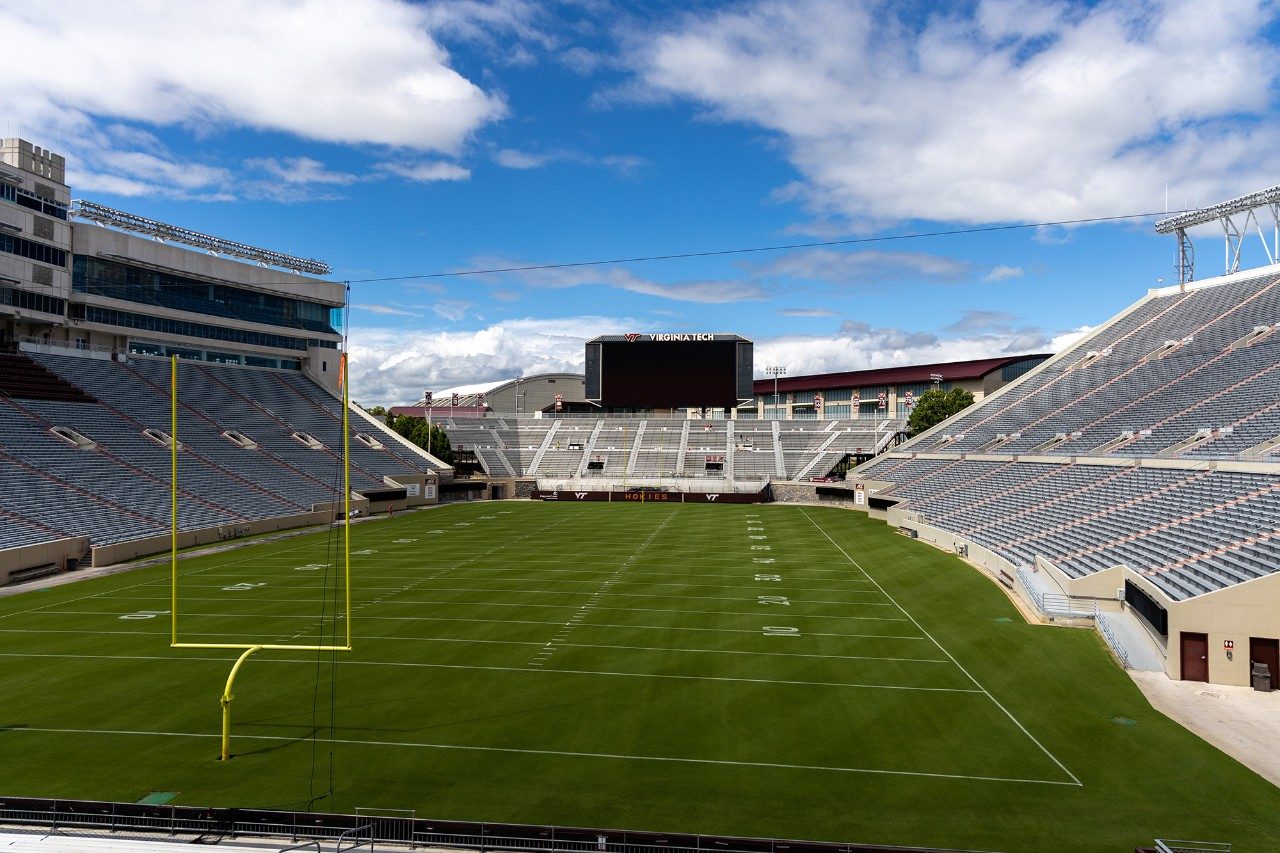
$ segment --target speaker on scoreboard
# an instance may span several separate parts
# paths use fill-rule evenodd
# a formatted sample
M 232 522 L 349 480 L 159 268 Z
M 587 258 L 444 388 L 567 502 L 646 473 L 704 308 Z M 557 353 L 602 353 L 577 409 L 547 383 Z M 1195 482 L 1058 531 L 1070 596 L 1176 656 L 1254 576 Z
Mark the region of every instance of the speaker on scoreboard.
M 597 403 L 601 400 L 602 343 L 591 341 L 586 344 L 585 355 L 585 388 L 584 395 L 586 400 Z

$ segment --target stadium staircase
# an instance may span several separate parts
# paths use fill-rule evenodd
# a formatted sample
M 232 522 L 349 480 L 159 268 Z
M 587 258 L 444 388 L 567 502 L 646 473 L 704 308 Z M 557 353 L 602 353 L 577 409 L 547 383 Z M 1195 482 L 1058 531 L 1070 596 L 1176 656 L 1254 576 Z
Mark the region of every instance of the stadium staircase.
M 540 465 L 548 450 L 551 447 L 556 436 L 560 425 L 560 421 L 554 421 L 551 427 L 547 432 L 529 467 L 527 472 L 528 476 L 536 476 Z

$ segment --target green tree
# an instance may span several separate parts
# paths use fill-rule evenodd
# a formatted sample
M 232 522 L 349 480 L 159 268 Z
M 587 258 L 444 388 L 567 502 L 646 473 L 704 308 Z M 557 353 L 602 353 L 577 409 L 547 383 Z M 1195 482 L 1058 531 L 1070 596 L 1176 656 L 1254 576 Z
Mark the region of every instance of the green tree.
M 917 436 L 975 403 L 971 392 L 962 388 L 954 388 L 945 392 L 935 388 L 927 391 L 917 398 L 911 412 L 908 424 L 908 431 L 911 436 Z
M 418 446 L 423 448 L 446 464 L 453 464 L 454 456 L 449 439 L 443 428 L 429 422 L 424 418 L 405 415 L 398 416 L 387 414 L 387 426 Z

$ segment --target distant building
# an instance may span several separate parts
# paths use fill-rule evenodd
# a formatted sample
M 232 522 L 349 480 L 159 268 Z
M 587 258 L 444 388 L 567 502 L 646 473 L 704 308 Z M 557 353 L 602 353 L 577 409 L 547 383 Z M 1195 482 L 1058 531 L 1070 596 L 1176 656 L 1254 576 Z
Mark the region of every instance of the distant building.
M 327 265 L 179 228 L 87 202 L 72 203 L 63 157 L 16 138 L 0 141 L 0 342 L 107 352 L 178 356 L 185 359 L 302 371 L 330 389 L 337 387 L 344 285 L 304 275 L 328 273 Z
M 815 407 L 815 394 L 823 397 L 823 419 L 878 418 L 906 418 L 909 414 L 906 403 L 907 391 L 915 398 L 936 385 L 943 390 L 959 387 L 970 391 L 977 401 L 1021 376 L 1049 358 L 1051 354 L 1031 354 L 1005 357 L 801 376 L 779 376 L 776 387 L 773 379 L 754 381 L 755 406 L 739 407 L 737 417 L 797 419 L 818 417 Z M 885 409 L 879 409 L 882 393 L 885 399 Z
M 429 408 L 433 417 L 452 414 L 467 417 L 480 416 L 486 411 L 532 417 L 541 412 L 554 413 L 557 393 L 561 396 L 562 412 L 599 411 L 598 407 L 586 402 L 584 395 L 584 375 L 569 373 L 547 373 L 484 385 L 476 385 L 433 393 Z M 397 406 L 389 408 L 392 414 L 426 417 L 428 407 L 425 397 L 410 406 Z M 452 405 L 454 392 L 458 395 L 457 406 Z

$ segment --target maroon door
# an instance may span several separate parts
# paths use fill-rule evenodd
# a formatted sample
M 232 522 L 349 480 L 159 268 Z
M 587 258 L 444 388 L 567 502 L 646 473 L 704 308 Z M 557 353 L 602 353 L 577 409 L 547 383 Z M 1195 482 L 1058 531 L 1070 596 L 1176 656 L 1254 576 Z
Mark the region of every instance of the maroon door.
M 1181 676 L 1182 680 L 1206 682 L 1209 680 L 1208 663 L 1208 639 L 1205 633 L 1181 632 Z
M 1273 688 L 1280 687 L 1280 640 L 1265 638 L 1250 638 L 1250 662 L 1265 662 L 1269 669 Z

